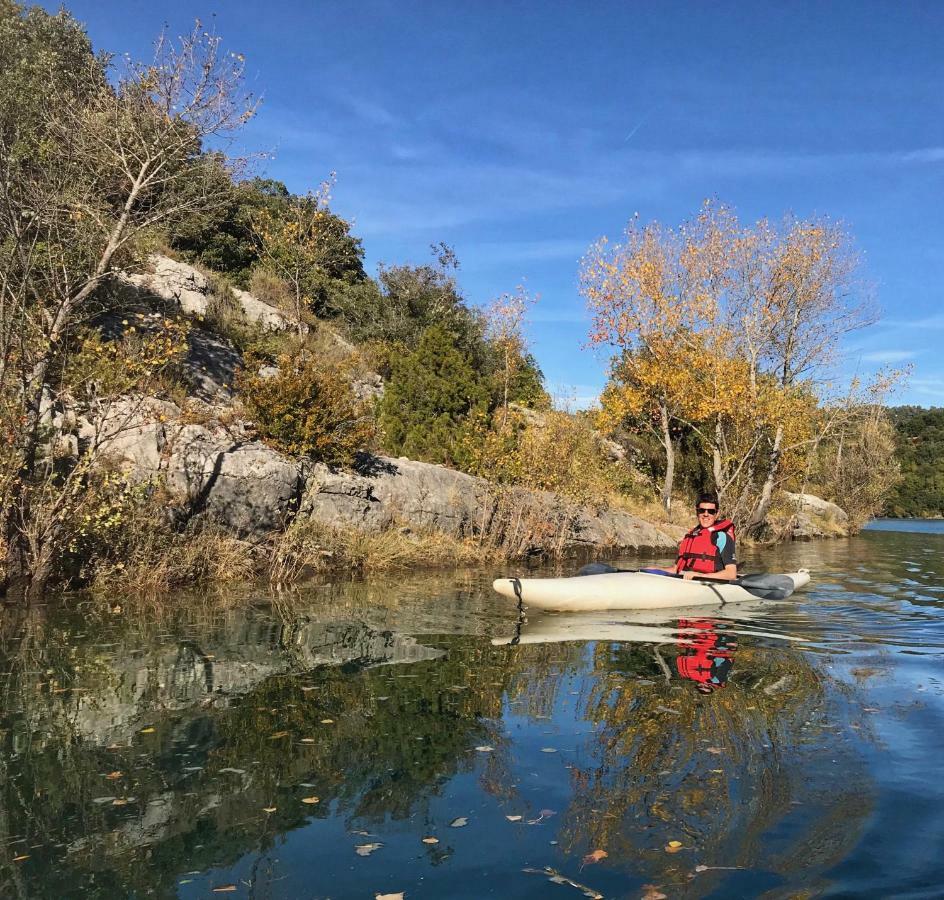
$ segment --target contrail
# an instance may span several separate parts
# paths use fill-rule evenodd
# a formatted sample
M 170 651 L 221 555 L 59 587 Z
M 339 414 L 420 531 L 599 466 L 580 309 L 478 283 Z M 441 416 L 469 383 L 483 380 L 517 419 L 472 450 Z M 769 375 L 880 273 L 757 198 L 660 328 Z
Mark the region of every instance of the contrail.
M 648 119 L 652 111 L 645 113 L 644 115 L 637 124 L 624 139 L 624 143 L 627 143 L 638 131 Z

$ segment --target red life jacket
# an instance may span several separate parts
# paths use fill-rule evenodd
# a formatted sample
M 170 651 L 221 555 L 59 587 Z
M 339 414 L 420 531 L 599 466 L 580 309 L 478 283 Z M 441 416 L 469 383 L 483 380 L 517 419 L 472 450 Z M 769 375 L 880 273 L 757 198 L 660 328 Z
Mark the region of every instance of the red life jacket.
M 733 542 L 735 538 L 735 528 L 730 520 L 724 519 L 707 528 L 698 525 L 684 536 L 680 544 L 675 570 L 679 573 L 689 570 L 701 573 L 714 573 L 722 570 L 720 555 L 714 540 L 714 535 L 723 531 Z

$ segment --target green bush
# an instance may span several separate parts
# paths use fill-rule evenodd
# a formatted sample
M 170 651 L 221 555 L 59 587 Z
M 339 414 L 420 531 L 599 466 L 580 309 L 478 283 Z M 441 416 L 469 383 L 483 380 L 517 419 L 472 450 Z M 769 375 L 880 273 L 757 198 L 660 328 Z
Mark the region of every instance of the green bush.
M 474 411 L 483 412 L 488 406 L 488 389 L 482 375 L 475 369 L 469 356 L 461 351 L 454 335 L 441 325 L 434 325 L 422 333 L 415 350 L 391 360 L 391 376 L 380 405 L 380 423 L 384 437 L 384 446 L 389 451 L 432 462 L 456 464 L 463 421 Z
M 356 398 L 344 368 L 323 366 L 310 353 L 294 357 L 285 355 L 278 357 L 278 374 L 261 375 L 258 371 L 259 360 L 251 356 L 247 361 L 247 368 L 238 376 L 237 385 L 241 398 L 263 440 L 280 451 L 332 464 L 351 463 L 355 453 L 369 445 L 374 435 L 375 423 L 368 407 Z

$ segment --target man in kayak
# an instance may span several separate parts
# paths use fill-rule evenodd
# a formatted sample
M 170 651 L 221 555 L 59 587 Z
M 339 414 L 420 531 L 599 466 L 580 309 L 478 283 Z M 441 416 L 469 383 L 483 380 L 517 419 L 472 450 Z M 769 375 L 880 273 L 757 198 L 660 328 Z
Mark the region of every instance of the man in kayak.
M 687 580 L 694 578 L 728 581 L 738 578 L 735 557 L 734 524 L 726 519 L 719 519 L 720 508 L 717 495 L 703 492 L 698 498 L 696 505 L 697 525 L 685 535 L 680 543 L 676 565 L 670 569 L 651 569 L 646 571 L 678 575 Z

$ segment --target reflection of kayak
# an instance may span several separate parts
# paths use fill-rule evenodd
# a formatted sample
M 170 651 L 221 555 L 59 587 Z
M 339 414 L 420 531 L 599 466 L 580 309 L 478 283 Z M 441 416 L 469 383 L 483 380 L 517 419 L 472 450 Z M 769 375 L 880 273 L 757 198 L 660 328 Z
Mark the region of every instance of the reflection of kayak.
M 682 626 L 678 617 L 659 610 L 626 610 L 615 616 L 609 612 L 590 611 L 578 614 L 550 614 L 538 613 L 524 622 L 515 636 L 492 638 L 492 645 L 523 644 L 538 644 L 577 641 L 604 641 L 658 644 L 677 643 L 684 646 L 689 638 L 700 633 L 698 629 Z M 738 604 L 735 621 L 727 622 L 726 633 L 769 637 L 790 641 L 800 640 L 786 634 L 771 634 L 751 628 L 738 627 L 740 623 L 761 617 L 770 604 L 757 600 Z
M 678 578 L 640 572 L 615 572 L 571 577 L 522 579 L 503 578 L 493 581 L 493 588 L 504 597 L 520 599 L 526 607 L 563 611 L 681 608 L 695 606 L 718 605 L 757 598 L 782 599 L 810 581 L 808 570 L 798 572 L 779 575 L 747 575 L 735 582 L 700 580 L 685 581 Z

